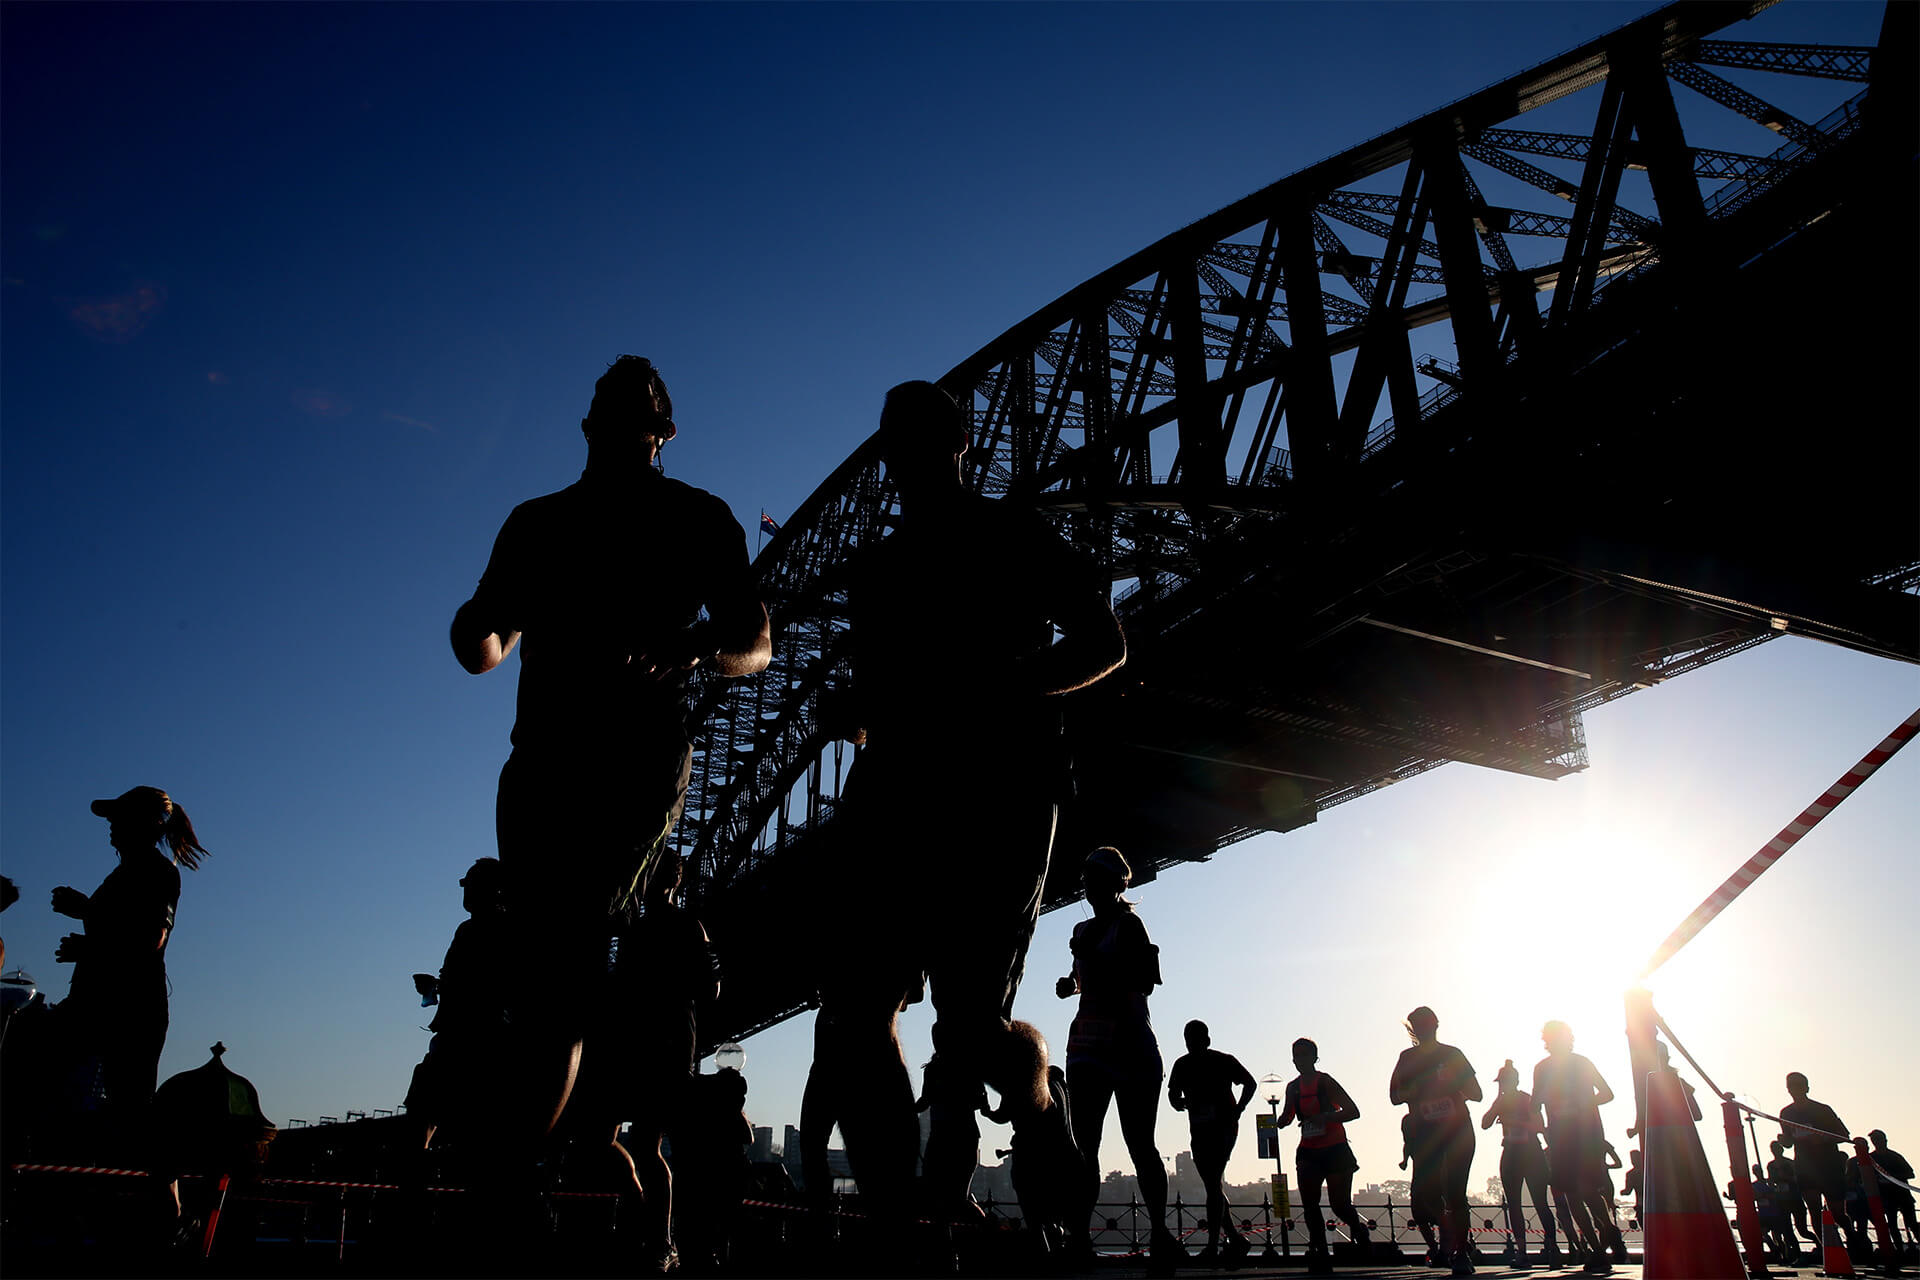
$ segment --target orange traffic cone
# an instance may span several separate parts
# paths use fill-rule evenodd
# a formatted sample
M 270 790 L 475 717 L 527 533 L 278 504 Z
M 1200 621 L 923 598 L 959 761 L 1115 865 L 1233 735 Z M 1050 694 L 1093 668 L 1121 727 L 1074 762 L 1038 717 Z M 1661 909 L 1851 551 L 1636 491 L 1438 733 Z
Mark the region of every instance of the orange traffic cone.
M 1742 1280 L 1747 1275 L 1721 1204 L 1677 1073 L 1658 1069 L 1647 1076 L 1647 1118 L 1642 1137 L 1646 1171 L 1642 1200 L 1644 1280 Z
M 1839 1228 L 1829 1208 L 1822 1207 L 1823 1274 L 1832 1277 L 1852 1277 L 1856 1274 Z

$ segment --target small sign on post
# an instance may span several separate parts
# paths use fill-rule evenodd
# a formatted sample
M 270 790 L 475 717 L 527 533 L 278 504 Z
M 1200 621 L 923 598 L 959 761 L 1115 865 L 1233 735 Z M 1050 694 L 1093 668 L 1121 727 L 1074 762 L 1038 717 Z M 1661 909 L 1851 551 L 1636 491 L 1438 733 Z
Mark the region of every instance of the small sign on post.
M 1286 1219 L 1291 1217 L 1291 1205 L 1287 1178 L 1285 1174 L 1275 1172 L 1272 1176 L 1274 1212 L 1276 1217 Z
M 1276 1117 L 1269 1115 L 1256 1116 L 1257 1159 L 1279 1159 L 1279 1130 Z

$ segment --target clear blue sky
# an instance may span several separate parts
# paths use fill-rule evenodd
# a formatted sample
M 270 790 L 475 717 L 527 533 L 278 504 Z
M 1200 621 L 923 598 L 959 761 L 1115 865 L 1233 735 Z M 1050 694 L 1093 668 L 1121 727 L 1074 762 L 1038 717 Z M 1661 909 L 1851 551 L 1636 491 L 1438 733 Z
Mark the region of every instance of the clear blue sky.
M 1579 5 L 561 6 L 5 6 L 1 11 L 0 557 L 0 858 L 26 895 L 3 919 L 9 959 L 64 995 L 49 889 L 94 887 L 114 863 L 89 799 L 152 783 L 186 805 L 214 856 L 187 880 L 170 960 L 173 1028 L 162 1072 L 195 1066 L 217 1037 L 278 1119 L 396 1106 L 426 1039 L 407 975 L 436 968 L 459 914 L 458 873 L 492 846 L 492 793 L 512 717 L 513 675 L 467 678 L 447 654 L 445 628 L 513 503 L 571 482 L 584 458 L 577 426 L 597 372 L 619 351 L 649 354 L 667 373 L 683 428 L 668 470 L 725 497 L 750 531 L 763 507 L 781 520 L 871 428 L 885 387 L 945 369 L 1081 279 L 1233 198 L 1639 15 L 1646 4 Z M 1170 1057 L 1186 1016 L 1203 1016 L 1257 1074 L 1286 1070 L 1286 1043 L 1309 1033 L 1368 1113 L 1353 1129 L 1364 1181 L 1390 1176 L 1398 1139 L 1384 1090 L 1405 1010 L 1429 1002 L 1486 1078 L 1505 1056 L 1530 1064 L 1541 1018 L 1568 1015 L 1617 1088 L 1627 1085 L 1613 981 L 1707 891 L 1920 701 L 1915 669 L 1787 640 L 1592 715 L 1592 771 L 1553 785 L 1454 765 L 1327 814 L 1315 828 L 1247 843 L 1138 894 L 1169 979 L 1154 1005 Z M 1795 1066 L 1851 1121 L 1920 1147 L 1920 1115 L 1903 1070 L 1920 1044 L 1910 1020 L 1917 758 L 1901 758 L 1659 977 L 1662 1004 L 1722 1083 L 1773 1103 Z M 796 1121 L 809 1030 L 801 1021 L 749 1044 L 755 1122 Z M 1872 43 L 1879 6 L 1787 4 L 1731 36 Z M 1070 1009 L 1050 997 L 1072 911 L 1044 920 L 1021 1010 L 1062 1043 Z M 925 1025 L 909 1018 L 910 1053 L 925 1059 Z M 1167 1112 L 1162 1149 L 1187 1145 Z M 1249 1134 L 1233 1173 L 1254 1172 Z

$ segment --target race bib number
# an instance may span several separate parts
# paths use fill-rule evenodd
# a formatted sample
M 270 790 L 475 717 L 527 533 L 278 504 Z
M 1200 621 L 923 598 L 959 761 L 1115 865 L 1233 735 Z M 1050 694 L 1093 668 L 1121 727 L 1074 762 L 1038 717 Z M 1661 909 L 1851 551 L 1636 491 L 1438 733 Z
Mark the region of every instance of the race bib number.
M 1194 1123 L 1208 1124 L 1215 1122 L 1220 1119 L 1220 1110 L 1217 1106 L 1210 1104 L 1198 1104 L 1190 1106 L 1190 1115 Z
M 1454 1113 L 1455 1101 L 1451 1096 L 1423 1101 L 1419 1104 L 1419 1115 L 1422 1120 L 1431 1123 L 1436 1123 L 1449 1120 Z
M 1311 1119 L 1303 1118 L 1301 1122 L 1301 1129 L 1303 1137 L 1310 1139 L 1321 1137 L 1325 1135 L 1327 1128 L 1327 1120 L 1323 1117 L 1316 1117 Z

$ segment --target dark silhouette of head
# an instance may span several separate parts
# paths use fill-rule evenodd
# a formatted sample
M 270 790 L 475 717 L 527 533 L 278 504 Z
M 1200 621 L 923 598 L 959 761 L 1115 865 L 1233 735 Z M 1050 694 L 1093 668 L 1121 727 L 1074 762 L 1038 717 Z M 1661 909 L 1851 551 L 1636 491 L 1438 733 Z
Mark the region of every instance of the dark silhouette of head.
M 1519 1082 L 1519 1073 L 1512 1059 L 1507 1059 L 1495 1075 L 1496 1084 L 1503 1089 L 1517 1089 Z
M 929 381 L 911 381 L 897 385 L 888 392 L 881 415 L 879 433 L 881 456 L 905 506 L 960 491 L 958 460 L 969 446 L 970 426 L 967 414 L 949 394 Z
M 1292 1060 L 1297 1070 L 1304 1074 L 1314 1069 L 1318 1056 L 1317 1043 L 1308 1038 L 1303 1037 L 1295 1040 L 1291 1047 Z
M 1642 1153 L 1640 1148 L 1636 1146 L 1629 1150 L 1629 1158 L 1632 1164 L 1637 1167 L 1641 1164 L 1642 1158 Z M 1777 1154 L 1779 1148 L 1779 1144 L 1777 1141 L 1774 1145 Z
M 713 1087 L 717 1095 L 726 1105 L 735 1110 L 742 1108 L 748 1094 L 748 1086 L 743 1074 L 738 1069 L 731 1067 L 721 1067 L 716 1070 L 711 1078 L 714 1082 Z
M 1870 1141 L 1876 1149 L 1884 1149 L 1887 1145 L 1888 1141 L 1886 1133 L 1882 1130 L 1877 1128 L 1870 1131 L 1868 1135 Z
M 1190 1052 L 1198 1052 L 1210 1047 L 1210 1030 L 1204 1021 L 1196 1019 L 1188 1022 L 1183 1029 L 1185 1044 Z
M 1560 1020 L 1551 1020 L 1543 1025 L 1541 1032 L 1542 1041 L 1550 1055 L 1556 1056 L 1570 1052 L 1574 1043 L 1574 1035 L 1569 1024 Z
M 1002 1105 L 1011 1112 L 1010 1118 L 1021 1119 L 1043 1112 L 1051 1104 L 1048 1089 L 1049 1047 L 1042 1033 L 1030 1022 L 1015 1020 L 1008 1024 L 1008 1034 L 990 1038 L 984 1046 L 988 1079 L 1004 1082 Z
M 1784 1154 L 1784 1145 L 1780 1139 L 1774 1139 L 1770 1144 L 1770 1150 L 1775 1157 L 1782 1157 Z
M 463 907 L 470 915 L 503 907 L 503 887 L 502 864 L 495 857 L 481 857 L 473 863 L 459 882 L 463 890 Z
M 1091 903 L 1117 899 L 1132 880 L 1131 868 L 1119 850 L 1107 846 L 1098 848 L 1088 855 L 1083 870 L 1083 880 L 1087 900 Z
M 110 821 L 110 844 L 123 855 L 150 851 L 164 839 L 173 860 L 191 870 L 197 868 L 199 860 L 208 853 L 198 842 L 194 829 L 184 810 L 175 805 L 165 790 L 141 785 L 113 798 L 96 800 L 90 806 L 91 812 Z
M 671 398 L 659 372 L 644 356 L 620 355 L 597 381 L 589 410 L 580 426 L 589 443 L 589 466 L 616 468 L 651 465 L 661 447 L 677 435 Z
M 1809 1083 L 1807 1078 L 1803 1073 L 1794 1072 L 1787 1075 L 1785 1083 L 1789 1094 L 1797 1100 L 1805 1098 L 1809 1091 Z
M 1407 1015 L 1404 1024 L 1410 1036 L 1416 1043 L 1432 1041 L 1437 1034 L 1438 1017 L 1430 1007 L 1422 1005 L 1416 1008 Z

